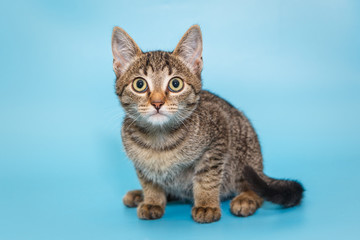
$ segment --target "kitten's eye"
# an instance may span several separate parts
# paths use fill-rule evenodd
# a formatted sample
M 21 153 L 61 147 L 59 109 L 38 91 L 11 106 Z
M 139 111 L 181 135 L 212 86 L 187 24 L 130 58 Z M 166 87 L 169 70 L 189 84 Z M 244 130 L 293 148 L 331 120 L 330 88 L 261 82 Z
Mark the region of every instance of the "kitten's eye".
M 132 86 L 135 91 L 141 93 L 145 92 L 147 89 L 148 88 L 147 83 L 144 79 L 140 78 L 136 78 L 133 82 Z
M 172 78 L 169 82 L 169 83 L 168 87 L 170 91 L 174 92 L 178 92 L 182 90 L 184 86 L 184 85 L 183 81 L 179 78 Z

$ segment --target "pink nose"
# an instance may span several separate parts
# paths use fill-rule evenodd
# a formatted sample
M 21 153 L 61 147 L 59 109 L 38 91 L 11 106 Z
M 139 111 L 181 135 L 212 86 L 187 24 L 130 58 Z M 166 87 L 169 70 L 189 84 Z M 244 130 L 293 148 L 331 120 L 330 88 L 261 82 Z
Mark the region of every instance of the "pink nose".
M 155 102 L 156 101 L 150 103 L 155 107 L 155 108 L 159 113 L 159 110 L 164 103 L 165 102 L 159 102 L 157 101 Z

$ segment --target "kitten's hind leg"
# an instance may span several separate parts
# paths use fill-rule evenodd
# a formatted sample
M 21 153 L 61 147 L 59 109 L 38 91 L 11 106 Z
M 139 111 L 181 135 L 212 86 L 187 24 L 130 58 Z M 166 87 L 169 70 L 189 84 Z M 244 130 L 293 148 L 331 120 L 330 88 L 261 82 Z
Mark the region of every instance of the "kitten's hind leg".
M 137 207 L 143 200 L 143 191 L 141 190 L 133 190 L 128 192 L 127 192 L 123 199 L 123 201 L 124 205 L 131 208 L 133 207 Z
M 257 209 L 262 205 L 263 201 L 264 200 L 260 197 L 254 192 L 250 190 L 248 190 L 241 193 L 232 199 L 231 203 L 230 204 L 230 209 L 231 213 L 237 216 L 245 217 L 254 214 Z

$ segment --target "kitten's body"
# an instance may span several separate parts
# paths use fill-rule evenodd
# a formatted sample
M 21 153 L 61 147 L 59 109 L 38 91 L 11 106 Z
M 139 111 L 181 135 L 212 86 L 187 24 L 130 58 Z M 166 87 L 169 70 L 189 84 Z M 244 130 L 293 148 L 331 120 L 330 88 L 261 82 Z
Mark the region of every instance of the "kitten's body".
M 242 173 L 244 166 L 249 165 L 261 173 L 263 168 L 260 147 L 256 134 L 247 118 L 239 111 L 224 100 L 206 91 L 200 91 L 200 99 L 197 107 L 193 114 L 181 124 L 169 129 L 147 129 L 137 126 L 131 118 L 126 118 L 123 125 L 122 136 L 127 154 L 133 161 L 137 170 L 147 179 L 161 186 L 167 194 L 177 198 L 193 200 L 192 183 L 196 171 L 215 171 L 221 180 L 221 199 L 240 193 L 245 187 Z M 221 144 L 220 153 L 221 160 L 210 160 L 201 158 L 207 150 Z
M 198 222 L 211 222 L 219 220 L 221 215 L 220 199 L 236 196 L 231 202 L 231 212 L 238 216 L 248 216 L 254 213 L 261 205 L 264 199 L 289 207 L 299 204 L 302 197 L 303 187 L 295 181 L 273 179 L 264 175 L 260 145 L 256 134 L 248 119 L 230 104 L 216 95 L 201 89 L 202 51 L 202 40 L 200 27 L 194 26 L 189 29 L 173 52 L 158 51 L 143 53 L 129 36 L 120 28 L 114 28 L 112 43 L 114 59 L 114 70 L 116 74 L 116 92 L 126 113 L 122 129 L 122 137 L 126 152 L 133 162 L 143 189 L 128 192 L 124 198 L 125 205 L 138 208 L 138 216 L 143 219 L 156 219 L 163 215 L 168 197 L 193 201 L 192 218 Z

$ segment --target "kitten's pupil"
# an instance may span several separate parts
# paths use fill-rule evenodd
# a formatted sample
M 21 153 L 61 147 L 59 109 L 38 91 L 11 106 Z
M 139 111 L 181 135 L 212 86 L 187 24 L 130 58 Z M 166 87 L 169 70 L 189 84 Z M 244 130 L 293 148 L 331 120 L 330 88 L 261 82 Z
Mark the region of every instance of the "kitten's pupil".
M 178 88 L 180 84 L 179 81 L 175 79 L 175 80 L 172 81 L 172 84 L 174 88 Z
M 143 80 L 138 80 L 136 84 L 136 85 L 139 89 L 143 89 L 141 88 L 145 85 L 144 84 Z

